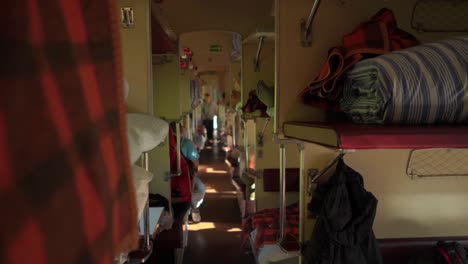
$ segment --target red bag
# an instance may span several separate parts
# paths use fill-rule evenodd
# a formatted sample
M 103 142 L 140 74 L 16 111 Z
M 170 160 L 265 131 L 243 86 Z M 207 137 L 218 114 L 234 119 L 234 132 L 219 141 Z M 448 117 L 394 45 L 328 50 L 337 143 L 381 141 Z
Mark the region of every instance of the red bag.
M 188 164 L 181 154 L 181 175 L 179 176 L 171 177 L 171 196 L 174 202 L 191 202 L 192 197 L 190 180 L 190 176 Z M 170 160 L 170 164 L 171 172 L 177 172 L 177 145 L 176 140 L 174 136 L 170 130 L 169 133 L 169 138 Z
M 338 103 L 342 95 L 343 78 L 348 70 L 357 63 L 362 60 L 384 54 L 389 52 L 407 48 L 420 44 L 418 40 L 409 33 L 404 31 L 397 27 L 396 20 L 392 11 L 387 8 L 382 9 L 368 21 L 360 25 L 351 32 L 343 37 L 343 43 L 341 47 L 334 47 L 329 50 L 328 59 L 317 76 L 302 92 L 300 96 L 303 103 L 325 109 L 339 111 Z

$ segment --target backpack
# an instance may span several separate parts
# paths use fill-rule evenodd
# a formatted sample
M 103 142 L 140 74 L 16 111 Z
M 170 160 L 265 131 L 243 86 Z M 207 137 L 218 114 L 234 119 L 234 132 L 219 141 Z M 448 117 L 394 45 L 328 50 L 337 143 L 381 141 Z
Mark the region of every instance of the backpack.
M 409 264 L 468 264 L 468 253 L 467 249 L 463 247 L 460 243 L 456 242 L 447 242 L 439 241 L 437 244 L 428 250 L 423 251 L 413 256 L 409 262 Z
M 436 263 L 447 264 L 468 264 L 468 253 L 467 249 L 463 247 L 460 243 L 454 242 L 445 242 L 439 241 L 435 247 L 438 257 L 438 262 Z

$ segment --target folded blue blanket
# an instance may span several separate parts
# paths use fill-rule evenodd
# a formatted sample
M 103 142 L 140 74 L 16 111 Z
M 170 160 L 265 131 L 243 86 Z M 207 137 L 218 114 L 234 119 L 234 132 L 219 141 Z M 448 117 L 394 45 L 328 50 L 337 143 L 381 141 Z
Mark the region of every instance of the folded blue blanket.
M 351 117 L 355 122 L 364 123 L 432 124 L 441 123 L 465 123 L 468 119 L 468 37 L 460 37 L 448 40 L 444 40 L 390 53 L 374 58 L 362 61 L 357 64 L 348 72 L 345 82 L 343 97 L 340 103 L 341 109 Z

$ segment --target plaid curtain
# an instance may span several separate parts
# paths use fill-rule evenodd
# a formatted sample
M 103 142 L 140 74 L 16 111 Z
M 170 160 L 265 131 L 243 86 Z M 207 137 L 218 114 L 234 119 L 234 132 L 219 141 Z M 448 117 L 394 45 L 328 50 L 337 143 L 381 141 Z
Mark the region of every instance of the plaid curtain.
M 136 247 L 138 236 L 134 191 L 130 175 L 128 152 L 126 143 L 123 95 L 122 88 L 123 83 L 119 28 L 115 0 L 17 0 L 2 2 L 0 45 L 0 152 L 0 263 L 112 263 L 115 253 Z

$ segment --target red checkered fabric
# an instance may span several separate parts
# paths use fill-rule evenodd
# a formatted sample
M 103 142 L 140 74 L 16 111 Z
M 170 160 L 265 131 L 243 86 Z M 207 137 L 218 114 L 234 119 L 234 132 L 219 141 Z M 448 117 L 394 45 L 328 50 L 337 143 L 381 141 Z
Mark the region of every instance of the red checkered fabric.
M 3 26 L 0 41 L 2 56 L 0 71 L 0 209 L 1 213 L 0 254 L 0 263 L 34 263 L 38 264 L 71 263 L 111 263 L 118 252 L 136 247 L 138 239 L 134 190 L 130 173 L 125 124 L 122 88 L 123 83 L 119 31 L 115 1 L 75 0 L 17 0 L 2 2 L 3 11 L 0 20 Z
M 254 242 L 256 248 L 261 248 L 265 244 L 276 244 L 280 235 L 280 213 L 278 208 L 274 209 L 265 209 L 250 216 L 246 219 L 243 225 L 243 245 L 245 244 L 252 231 L 256 229 L 256 234 Z M 297 238 L 299 237 L 299 208 L 298 203 L 294 203 L 286 208 L 286 223 L 285 228 L 286 234 L 289 234 Z
M 394 15 L 392 11 L 384 8 L 375 15 L 367 22 L 360 25 L 352 32 L 343 37 L 343 46 L 330 49 L 327 60 L 316 78 L 305 88 L 301 94 L 302 101 L 307 104 L 327 109 L 332 109 L 339 112 L 337 104 L 342 95 L 342 83 L 343 77 L 348 70 L 358 62 L 363 59 L 369 58 L 384 54 L 389 52 L 411 47 L 420 44 L 418 40 L 410 34 L 398 28 Z

